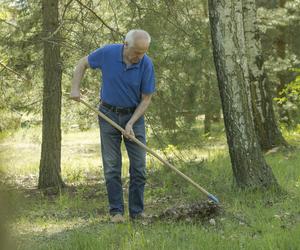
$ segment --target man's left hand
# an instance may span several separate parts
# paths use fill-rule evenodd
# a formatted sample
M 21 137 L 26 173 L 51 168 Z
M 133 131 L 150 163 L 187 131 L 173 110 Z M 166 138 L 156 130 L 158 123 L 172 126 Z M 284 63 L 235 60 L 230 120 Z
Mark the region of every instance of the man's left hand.
M 125 129 L 125 133 L 123 135 L 128 139 L 130 139 L 130 137 L 135 137 L 135 136 L 132 125 L 129 121 L 126 125 Z

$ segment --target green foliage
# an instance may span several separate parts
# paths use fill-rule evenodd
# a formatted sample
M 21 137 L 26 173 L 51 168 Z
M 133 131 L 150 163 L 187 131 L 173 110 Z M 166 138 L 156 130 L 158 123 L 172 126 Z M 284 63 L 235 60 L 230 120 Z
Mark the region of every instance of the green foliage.
M 286 86 L 280 93 L 280 97 L 274 99 L 282 106 L 282 107 L 285 111 L 286 116 L 281 118 L 290 127 L 295 127 L 300 124 L 300 75 L 297 75 L 295 79 L 296 80 L 294 80 L 288 84 Z M 300 72 L 300 69 L 294 69 L 293 72 Z
M 22 123 L 24 118 L 28 117 L 29 113 L 33 114 L 38 117 L 40 111 L 42 83 L 41 42 L 39 35 L 41 29 L 40 10 L 40 4 L 36 1 L 17 1 L 13 4 L 9 1 L 4 1 L 1 7 L 1 13 L 5 13 L 5 24 L 0 26 L 0 31 L 2 35 L 0 37 L 0 52 L 2 65 L 0 67 L 1 72 L 0 76 L 1 86 L 0 110 L 7 119 L 12 118 L 11 122 L 7 120 L 5 124 L 3 124 L 2 129 L 15 129 L 17 126 L 10 126 L 16 122 L 14 118 L 17 114 L 20 120 L 19 127 Z M 6 116 L 4 112 L 12 114 Z
M 18 129 L 20 126 L 20 116 L 14 113 L 9 112 L 6 110 L 0 109 L 1 114 L 0 127 L 0 131 L 4 131 L 9 129 L 13 131 L 14 130 Z
M 287 96 L 283 89 L 288 89 L 287 85 L 291 82 L 295 80 L 296 74 L 288 69 L 292 68 L 299 67 L 300 49 L 299 51 L 300 34 L 299 30 L 300 0 L 292 0 L 290 1 L 257 1 L 259 8 L 257 12 L 262 41 L 262 48 L 267 74 L 271 82 L 270 90 L 275 98 L 279 98 L 275 108 L 278 112 L 280 122 L 282 122 L 284 126 L 294 126 L 297 122 L 298 118 L 295 117 L 298 108 L 296 103 L 291 100 L 295 97 Z

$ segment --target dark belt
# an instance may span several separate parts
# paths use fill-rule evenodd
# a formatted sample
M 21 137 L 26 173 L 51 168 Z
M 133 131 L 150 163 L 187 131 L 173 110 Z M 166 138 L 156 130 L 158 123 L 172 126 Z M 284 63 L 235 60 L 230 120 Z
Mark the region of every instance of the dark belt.
M 136 108 L 137 107 L 119 107 L 113 106 L 102 101 L 101 103 L 101 107 L 102 106 L 108 109 L 113 112 L 117 113 L 126 114 L 134 113 L 134 112 Z

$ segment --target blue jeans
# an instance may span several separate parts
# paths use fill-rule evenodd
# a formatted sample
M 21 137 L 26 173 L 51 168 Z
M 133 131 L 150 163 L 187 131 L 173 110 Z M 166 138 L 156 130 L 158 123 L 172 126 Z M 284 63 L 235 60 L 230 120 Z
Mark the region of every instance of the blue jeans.
M 119 213 L 124 215 L 124 209 L 123 192 L 121 178 L 122 157 L 121 152 L 121 142 L 123 138 L 128 155 L 130 164 L 129 169 L 130 179 L 128 203 L 129 207 L 129 214 L 132 218 L 144 211 L 144 189 L 146 178 L 146 151 L 133 142 L 123 137 L 120 132 L 103 119 L 99 117 L 99 121 L 101 142 L 101 148 L 104 171 L 109 204 L 109 211 L 111 215 Z M 124 128 L 133 114 L 127 114 L 115 113 L 111 111 L 106 107 L 100 106 L 100 111 L 112 120 Z M 145 144 L 146 143 L 145 134 L 145 128 L 144 117 L 142 117 L 137 120 L 133 126 L 134 133 L 136 138 Z

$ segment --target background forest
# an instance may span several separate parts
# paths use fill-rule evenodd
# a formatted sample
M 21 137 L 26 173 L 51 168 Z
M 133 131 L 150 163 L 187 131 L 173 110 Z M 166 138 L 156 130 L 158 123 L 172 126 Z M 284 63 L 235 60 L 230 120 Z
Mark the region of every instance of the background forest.
M 221 109 L 212 55 L 210 32 L 206 1 L 155 1 L 151 2 L 135 1 L 121 2 L 112 0 L 103 2 L 93 1 L 60 1 L 60 38 L 63 76 L 62 85 L 63 93 L 69 93 L 71 80 L 74 68 L 78 60 L 100 46 L 110 43 L 122 43 L 124 36 L 129 29 L 142 27 L 152 35 L 153 39 L 149 53 L 155 64 L 157 83 L 157 93 L 148 115 L 152 125 L 158 126 L 156 130 L 166 134 L 165 141 L 175 144 L 194 138 L 191 128 L 199 116 L 204 115 L 207 133 L 210 129 L 210 124 L 220 119 Z M 2 131 L 41 124 L 41 111 L 43 80 L 42 75 L 42 51 L 43 47 L 41 5 L 39 1 L 1 1 L 1 113 L 2 117 L 0 127 Z M 258 9 L 258 19 L 267 74 L 272 84 L 272 91 L 275 106 L 281 126 L 294 129 L 299 123 L 299 79 L 297 79 L 300 53 L 299 46 L 299 1 L 257 1 Z M 78 110 L 78 106 L 64 98 L 62 113 L 62 128 L 67 131 L 73 124 L 83 130 L 95 125 L 96 121 L 87 111 Z M 84 92 L 87 98 L 96 103 L 99 89 L 99 75 L 94 71 L 86 77 L 83 84 Z M 179 137 L 184 132 L 190 131 L 190 136 Z

